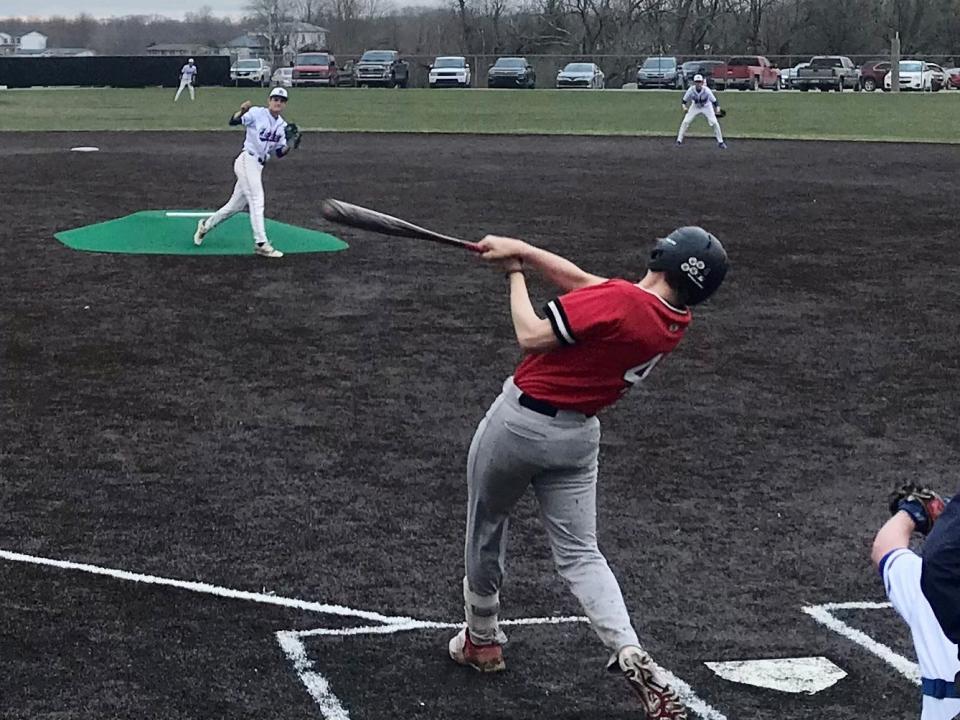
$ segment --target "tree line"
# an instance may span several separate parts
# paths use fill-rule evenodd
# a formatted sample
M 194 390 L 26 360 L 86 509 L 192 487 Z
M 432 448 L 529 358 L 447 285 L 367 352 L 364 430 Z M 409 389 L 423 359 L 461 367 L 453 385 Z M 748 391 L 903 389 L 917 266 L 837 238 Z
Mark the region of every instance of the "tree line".
M 74 18 L 55 17 L 43 20 L 0 19 L 0 30 L 18 35 L 35 29 L 48 35 L 50 47 L 87 47 L 101 54 L 142 54 L 150 43 L 192 43 L 220 47 L 243 32 L 262 32 L 284 21 L 299 20 L 327 27 L 330 49 L 346 56 L 374 47 L 391 47 L 410 55 L 461 54 L 469 55 L 530 54 L 639 56 L 656 53 L 693 56 L 753 53 L 774 56 L 824 54 L 886 54 L 895 33 L 900 33 L 903 54 L 960 55 L 960 0 L 688 0 L 441 0 L 446 4 L 430 7 L 405 7 L 390 0 L 254 0 L 248 7 L 249 16 L 236 20 L 214 16 L 207 6 L 178 20 L 157 16 L 134 16 L 99 20 L 84 14 Z

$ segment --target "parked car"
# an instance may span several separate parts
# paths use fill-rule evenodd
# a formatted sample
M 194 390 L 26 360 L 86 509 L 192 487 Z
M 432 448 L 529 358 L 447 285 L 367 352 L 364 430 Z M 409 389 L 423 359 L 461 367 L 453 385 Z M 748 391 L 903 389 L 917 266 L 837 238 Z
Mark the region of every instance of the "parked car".
M 960 68 L 949 68 L 945 71 L 948 75 L 948 87 L 960 89 Z
M 267 85 L 271 79 L 271 66 L 264 60 L 260 58 L 254 59 L 244 59 L 240 60 L 230 68 L 230 79 L 234 84 L 238 84 L 242 82 L 248 82 L 260 85 L 262 87 Z
M 808 62 L 796 64 L 793 68 L 782 69 L 780 70 L 781 86 L 786 89 L 790 89 L 794 87 L 794 80 L 797 76 L 799 70 L 810 66 Z
M 943 67 L 935 63 L 928 63 L 927 68 L 931 74 L 930 87 L 929 89 L 936 92 L 949 87 L 949 75 Z
M 293 67 L 281 67 L 274 71 L 271 81 L 271 85 L 282 87 L 292 87 L 293 83 L 292 79 L 293 75 Z
M 354 66 L 354 78 L 357 86 L 361 87 L 374 86 L 395 87 L 406 88 L 409 81 L 409 67 L 407 61 L 402 58 L 397 50 L 367 50 L 361 57 Z
M 556 83 L 556 88 L 576 88 L 603 89 L 605 85 L 605 75 L 595 63 L 571 62 L 558 72 Z
M 859 71 L 848 57 L 840 56 L 816 56 L 811 59 L 808 67 L 800 69 L 792 82 L 792 86 L 802 91 L 807 91 L 814 87 L 822 91 L 834 90 L 839 91 L 849 88 L 860 90 Z
M 693 78 L 698 74 L 702 75 L 707 86 L 713 89 L 721 90 L 725 88 L 726 66 L 725 61 L 704 59 L 686 61 L 681 66 L 680 72 L 683 86 L 688 86 L 693 83 Z
M 430 68 L 428 82 L 430 88 L 447 87 L 471 87 L 471 69 L 464 56 L 443 56 L 436 58 Z
M 292 82 L 295 87 L 321 86 L 334 87 L 338 86 L 338 71 L 336 58 L 330 52 L 304 52 L 296 55 L 294 62 Z
M 351 60 L 347 60 L 337 67 L 337 87 L 356 87 L 356 82 L 354 68 L 355 63 Z
M 531 89 L 535 87 L 536 79 L 535 71 L 525 57 L 503 57 L 497 59 L 494 65 L 488 69 L 487 80 L 487 88 L 504 87 L 513 88 L 517 87 Z
M 938 91 L 944 88 L 947 82 L 947 75 L 940 66 L 920 60 L 902 60 L 899 64 L 899 90 Z M 892 87 L 892 72 L 884 78 L 884 88 L 889 91 Z
M 861 66 L 859 71 L 860 77 L 860 86 L 863 91 L 871 92 L 884 87 L 884 79 L 890 71 L 891 64 L 889 60 L 872 60 L 865 63 Z
M 637 88 L 641 89 L 650 87 L 682 89 L 684 86 L 680 68 L 675 57 L 661 56 L 647 57 L 639 67 L 637 73 Z
M 765 56 L 735 56 L 726 61 L 725 84 L 726 89 L 755 90 L 763 88 L 768 89 L 779 90 L 781 86 L 780 77 L 780 71 L 772 65 Z

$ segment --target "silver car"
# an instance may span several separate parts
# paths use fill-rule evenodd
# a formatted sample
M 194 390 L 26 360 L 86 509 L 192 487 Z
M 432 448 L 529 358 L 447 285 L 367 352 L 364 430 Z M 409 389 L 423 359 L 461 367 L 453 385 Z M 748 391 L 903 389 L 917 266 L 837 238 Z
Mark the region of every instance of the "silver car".
M 556 88 L 576 88 L 603 89 L 605 85 L 605 77 L 601 69 L 595 63 L 575 62 L 570 62 L 557 75 Z

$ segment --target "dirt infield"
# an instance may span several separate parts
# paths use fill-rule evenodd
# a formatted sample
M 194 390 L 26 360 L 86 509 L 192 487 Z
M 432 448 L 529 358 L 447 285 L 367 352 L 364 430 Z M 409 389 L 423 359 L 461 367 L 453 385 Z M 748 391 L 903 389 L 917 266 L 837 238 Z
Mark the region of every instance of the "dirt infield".
M 959 302 L 954 211 L 957 147 L 738 141 L 722 153 L 711 143 L 629 139 L 307 134 L 302 154 L 270 165 L 264 174 L 269 217 L 330 232 L 319 213 L 319 199 L 332 196 L 375 207 L 460 237 L 515 233 L 602 274 L 638 276 L 649 240 L 683 224 L 702 224 L 726 242 L 733 264 L 725 286 L 700 312 L 682 345 L 636 393 L 602 415 L 600 538 L 649 651 L 717 713 L 713 719 L 916 718 L 920 691 L 883 661 L 803 614 L 802 606 L 884 598 L 868 560 L 869 542 L 884 517 L 883 495 L 900 479 L 919 478 L 956 490 Z M 282 259 L 99 255 L 73 252 L 52 239 L 57 231 L 146 209 L 216 207 L 229 195 L 238 136 L 223 133 L 4 134 L 0 147 L 17 179 L 0 185 L 4 243 L 0 247 L 0 550 L 428 621 L 459 619 L 465 457 L 472 431 L 517 361 L 503 279 L 454 249 L 336 229 L 350 250 Z M 622 680 L 602 673 L 605 650 L 582 624 L 517 627 L 503 677 L 483 678 L 445 660 L 446 628 L 418 628 L 375 634 L 348 629 L 379 623 L 358 613 L 347 616 L 0 558 L 0 718 L 338 718 L 335 707 L 316 703 L 319 674 L 350 718 L 633 718 L 639 714 Z M 503 612 L 514 619 L 580 614 L 555 572 L 529 496 L 513 523 Z M 719 680 L 703 662 L 825 654 L 849 676 L 817 695 L 787 695 Z M 912 659 L 908 638 L 889 610 L 847 611 L 842 618 Z M 333 630 L 303 637 L 299 667 L 274 632 Z M 100 145 L 100 153 L 67 153 L 73 145 Z M 538 301 L 552 297 L 549 287 L 533 282 Z

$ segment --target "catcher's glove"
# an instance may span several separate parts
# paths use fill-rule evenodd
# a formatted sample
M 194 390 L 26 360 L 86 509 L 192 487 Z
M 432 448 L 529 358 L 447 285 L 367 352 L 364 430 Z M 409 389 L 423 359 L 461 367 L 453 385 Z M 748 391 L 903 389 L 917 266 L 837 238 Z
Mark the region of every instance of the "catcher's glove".
M 285 136 L 288 145 L 295 149 L 300 146 L 301 136 L 298 126 L 294 123 L 288 123 L 284 129 Z
M 889 508 L 892 515 L 904 510 L 914 521 L 917 531 L 924 535 L 928 534 L 936 521 L 944 511 L 945 503 L 941 496 L 931 489 L 907 483 L 891 493 L 889 497 Z
M 716 117 L 721 118 L 725 117 L 727 113 L 725 109 L 721 108 L 716 111 Z

